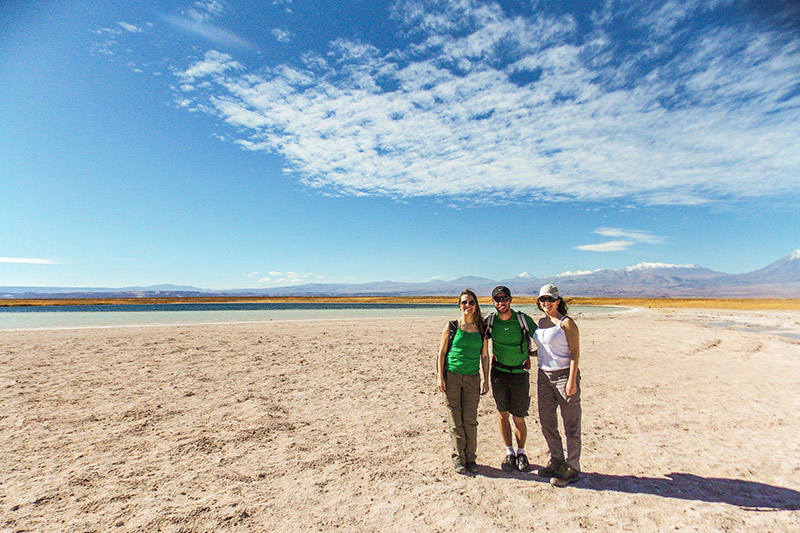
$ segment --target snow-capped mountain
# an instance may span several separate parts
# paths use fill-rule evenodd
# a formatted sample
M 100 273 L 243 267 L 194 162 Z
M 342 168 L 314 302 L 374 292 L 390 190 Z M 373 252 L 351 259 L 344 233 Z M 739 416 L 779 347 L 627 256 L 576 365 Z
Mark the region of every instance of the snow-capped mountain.
M 642 262 L 638 264 L 630 267 L 626 267 L 625 270 L 630 272 L 639 270 L 660 269 L 693 269 L 702 268 L 695 265 L 677 265 L 673 264 L 657 263 Z
M 547 278 L 542 281 L 556 284 L 564 294 L 595 296 L 681 296 L 694 295 L 697 288 L 708 285 L 712 280 L 728 275 L 694 265 L 679 265 L 660 263 L 640 263 L 633 266 L 612 270 L 603 269 L 592 271 L 566 272 L 552 278 Z
M 357 284 L 310 284 L 264 289 L 243 289 L 223 291 L 214 291 L 190 287 L 173 286 L 133 287 L 117 289 L 84 289 L 25 287 L 0 287 L 0 298 L 89 297 L 193 296 L 198 295 L 233 296 L 342 296 L 365 295 L 405 296 L 428 295 L 456 295 L 464 288 L 470 288 L 482 296 L 489 295 L 495 285 L 507 285 L 515 296 L 535 296 L 544 283 L 555 283 L 564 296 L 652 297 L 743 297 L 800 298 L 800 248 L 761 269 L 745 274 L 726 274 L 695 265 L 680 265 L 661 263 L 642 263 L 621 269 L 565 272 L 551 277 L 537 278 L 526 271 L 510 279 L 498 280 L 469 276 L 448 280 L 438 279 L 422 283 L 411 283 L 388 281 Z
M 800 248 L 791 253 L 761 269 L 746 274 L 742 274 L 734 277 L 739 281 L 746 283 L 770 284 L 775 283 L 791 283 L 800 281 Z

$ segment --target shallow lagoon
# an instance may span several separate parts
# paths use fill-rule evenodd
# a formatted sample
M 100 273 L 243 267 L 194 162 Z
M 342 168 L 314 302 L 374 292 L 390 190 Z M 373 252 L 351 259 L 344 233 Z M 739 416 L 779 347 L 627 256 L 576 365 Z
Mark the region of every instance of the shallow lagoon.
M 206 304 L 181 304 L 52 306 L 8 307 L 0 309 L 0 330 L 118 327 L 128 327 L 262 322 L 288 320 L 337 320 L 373 318 L 396 318 L 443 317 L 454 318 L 459 315 L 458 306 L 451 304 L 340 303 L 218 303 Z M 605 306 L 573 306 L 571 314 L 589 314 L 618 312 L 624 308 Z M 534 305 L 522 305 L 514 308 L 537 317 L 541 313 Z M 493 310 L 484 306 L 484 313 Z

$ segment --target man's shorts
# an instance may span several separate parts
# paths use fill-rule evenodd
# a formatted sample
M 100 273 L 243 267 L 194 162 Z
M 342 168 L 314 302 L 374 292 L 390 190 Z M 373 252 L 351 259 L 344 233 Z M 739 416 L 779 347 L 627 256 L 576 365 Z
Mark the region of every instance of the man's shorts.
M 492 367 L 491 374 L 492 391 L 498 412 L 509 412 L 514 416 L 520 418 L 527 417 L 530 404 L 530 396 L 529 392 L 530 384 L 529 372 L 519 373 L 512 373 L 500 371 Z

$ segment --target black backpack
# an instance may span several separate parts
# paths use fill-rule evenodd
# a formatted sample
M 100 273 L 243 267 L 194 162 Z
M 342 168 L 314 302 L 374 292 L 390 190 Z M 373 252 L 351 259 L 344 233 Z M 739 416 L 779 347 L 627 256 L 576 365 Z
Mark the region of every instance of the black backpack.
M 453 320 L 448 323 L 449 329 L 449 335 L 447 349 L 444 356 L 443 369 L 442 377 L 446 378 L 447 372 L 447 356 L 451 348 L 453 343 L 454 337 L 459 328 L 459 320 Z M 438 373 L 438 366 L 436 369 Z M 438 360 L 438 354 L 437 356 L 437 362 Z

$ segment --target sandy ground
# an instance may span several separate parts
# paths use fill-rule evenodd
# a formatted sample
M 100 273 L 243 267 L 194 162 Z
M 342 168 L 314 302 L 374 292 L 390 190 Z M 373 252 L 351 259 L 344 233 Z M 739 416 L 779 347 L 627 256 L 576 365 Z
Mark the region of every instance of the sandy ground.
M 294 322 L 209 326 L 0 332 L 0 531 L 412 531 L 626 530 L 631 531 L 800 531 L 800 341 L 794 338 L 710 326 L 709 321 L 730 322 L 731 312 L 680 310 L 641 310 L 622 314 L 578 317 L 582 340 L 584 474 L 578 484 L 559 490 L 533 474 L 507 474 L 498 469 L 504 453 L 490 396 L 481 401 L 477 476 L 461 476 L 452 472 L 444 406 L 435 388 L 434 358 L 445 319 Z M 779 321 L 782 328 L 800 332 L 800 313 L 732 313 L 750 326 Z M 528 451 L 534 464 L 546 463 L 545 445 L 535 417 L 530 417 Z

